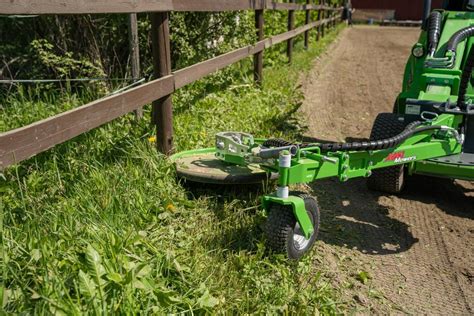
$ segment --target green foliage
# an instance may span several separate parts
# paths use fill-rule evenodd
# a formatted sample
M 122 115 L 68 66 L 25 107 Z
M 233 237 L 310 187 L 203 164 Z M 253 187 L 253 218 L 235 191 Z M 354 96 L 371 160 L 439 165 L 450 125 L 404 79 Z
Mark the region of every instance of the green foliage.
M 154 133 L 147 120 L 136 122 L 130 114 L 9 169 L 0 175 L 3 279 L 0 291 L 3 298 L 2 309 L 7 313 L 44 314 L 97 314 L 114 313 L 127 314 L 204 313 L 262 313 L 336 314 L 340 307 L 336 293 L 329 284 L 327 277 L 311 265 L 317 252 L 298 263 L 290 263 L 280 256 L 267 253 L 260 228 L 265 216 L 258 207 L 260 193 L 251 191 L 236 192 L 196 190 L 186 191 L 175 178 L 175 171 L 169 161 L 157 153 L 149 139 Z M 176 143 L 178 150 L 211 145 L 215 132 L 227 129 L 247 131 L 261 137 L 276 136 L 297 139 L 302 129 L 296 112 L 303 97 L 297 88 L 300 72 L 309 69 L 312 61 L 336 35 L 332 33 L 305 52 L 299 44 L 292 66 L 276 62 L 274 67 L 265 69 L 263 88 L 254 86 L 250 72 L 250 59 L 180 90 L 174 95 Z M 39 90 L 24 89 L 22 93 L 9 96 L 2 112 L 2 130 L 20 126 L 43 117 L 77 106 L 95 95 L 66 91 L 66 95 L 45 95 Z M 145 116 L 150 114 L 147 106 Z
M 56 79 L 81 78 L 105 78 L 106 74 L 101 66 L 95 64 L 85 57 L 74 57 L 73 52 L 63 52 L 59 55 L 55 50 L 53 44 L 44 39 L 33 40 L 30 44 L 30 54 L 33 58 L 31 60 L 33 72 L 29 74 L 30 78 L 44 78 L 44 73 Z M 105 81 L 89 81 L 84 84 L 82 83 L 72 85 L 68 83 L 62 88 L 71 93 L 71 89 L 78 90 L 82 90 L 86 85 L 88 94 L 103 94 L 107 92 L 107 86 Z M 27 89 L 34 89 L 41 90 L 42 93 L 54 94 L 55 85 L 50 83 L 48 84 L 39 84 L 31 86 Z M 25 86 L 18 86 L 18 94 L 22 94 Z
M 128 37 L 128 22 L 127 15 L 74 16 L 42 16 L 26 19 L 13 19 L 0 18 L 0 37 L 8 44 L 0 46 L 0 59 L 9 66 L 1 75 L 8 78 L 54 78 L 94 76 L 126 77 L 130 72 Z M 170 14 L 170 25 L 172 41 L 172 60 L 174 69 L 184 67 L 253 42 L 256 34 L 252 31 L 253 25 L 253 13 L 245 11 L 239 12 L 206 13 L 192 12 L 178 12 Z M 152 73 L 151 44 L 151 23 L 147 14 L 139 14 L 138 29 L 142 67 L 145 77 L 149 77 Z
M 128 33 L 128 18 L 126 14 L 105 14 L 101 15 L 41 16 L 30 18 L 0 18 L 0 37 L 4 41 L 0 47 L 0 57 L 6 67 L 0 75 L 6 78 L 54 78 L 60 76 L 80 77 L 91 72 L 105 74 L 110 77 L 130 77 L 130 71 Z M 172 57 L 173 69 L 178 69 L 245 45 L 255 43 L 254 18 L 254 11 L 237 11 L 233 12 L 205 13 L 201 12 L 171 12 L 170 17 L 170 32 L 172 39 Z M 146 78 L 152 74 L 151 43 L 151 24 L 148 14 L 138 14 L 138 30 L 140 47 L 141 67 Z M 269 36 L 287 31 L 287 23 L 288 15 L 286 11 L 276 11 L 266 10 L 265 15 L 265 35 Z M 267 62 L 282 61 L 280 52 L 285 47 L 279 47 L 268 52 Z M 305 11 L 296 11 L 296 27 L 304 24 Z M 312 11 L 312 20 L 317 20 L 317 11 Z M 77 72 L 77 65 L 82 65 L 81 70 L 86 73 Z M 38 57 L 38 51 L 44 54 Z M 297 3 L 306 3 L 301 0 Z M 341 2 L 335 0 L 331 3 Z
M 56 78 L 87 77 L 104 77 L 105 75 L 102 69 L 86 59 L 77 60 L 73 58 L 73 54 L 70 52 L 65 52 L 62 56 L 56 55 L 53 49 L 54 46 L 45 39 L 33 40 L 31 43 L 31 55 L 36 56 L 40 64 L 39 69 L 44 66 L 47 72 L 53 73 Z
M 73 88 L 69 85 L 60 90 L 63 93 L 58 93 L 54 86 L 47 84 L 42 85 L 26 86 L 19 86 L 18 90 L 14 93 L 7 93 L 7 95 L 0 99 L 0 132 L 4 132 L 16 128 L 20 127 L 51 116 L 74 108 L 78 106 L 91 101 L 102 95 L 100 85 L 91 84 L 87 90 L 81 89 L 79 87 Z
M 172 60 L 174 69 L 180 69 L 185 67 L 215 56 L 250 44 L 254 42 L 256 36 L 253 30 L 254 21 L 253 12 L 247 11 L 211 13 L 195 12 L 173 13 L 170 19 L 170 23 L 172 47 Z
M 123 70 L 126 66 L 128 55 L 128 44 L 127 29 L 127 15 L 115 15 L 94 16 L 88 15 L 60 16 L 41 16 L 30 18 L 0 18 L 0 38 L 9 44 L 0 46 L 0 56 L 4 64 L 8 64 L 2 75 L 6 77 L 22 79 L 37 78 L 52 78 L 69 75 L 79 76 L 84 73 L 77 73 L 78 69 L 96 74 L 118 75 L 124 77 Z
M 370 274 L 366 271 L 361 271 L 357 273 L 356 278 L 359 281 L 364 284 L 367 284 L 369 280 L 371 278 Z

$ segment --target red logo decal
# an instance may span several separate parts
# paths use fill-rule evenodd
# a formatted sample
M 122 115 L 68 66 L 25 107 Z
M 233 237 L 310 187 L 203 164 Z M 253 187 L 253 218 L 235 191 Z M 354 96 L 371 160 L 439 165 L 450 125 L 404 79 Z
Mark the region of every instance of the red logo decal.
M 389 154 L 385 160 L 386 161 L 395 161 L 403 159 L 405 156 L 405 152 L 401 151 L 403 152 L 398 152 Z

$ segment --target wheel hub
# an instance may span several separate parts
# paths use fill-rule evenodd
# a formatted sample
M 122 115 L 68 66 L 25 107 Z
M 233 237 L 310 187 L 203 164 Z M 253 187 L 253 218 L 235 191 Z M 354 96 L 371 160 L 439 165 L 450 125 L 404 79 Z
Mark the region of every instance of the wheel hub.
M 294 228 L 293 242 L 296 249 L 299 250 L 305 249 L 308 245 L 310 241 L 310 237 L 309 239 L 306 239 L 300 227 L 299 223 L 296 223 L 295 230 Z

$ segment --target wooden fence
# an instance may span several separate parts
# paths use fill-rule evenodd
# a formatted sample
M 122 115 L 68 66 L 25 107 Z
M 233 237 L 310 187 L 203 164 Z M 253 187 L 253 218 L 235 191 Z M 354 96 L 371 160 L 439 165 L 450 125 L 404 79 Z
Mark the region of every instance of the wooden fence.
M 78 14 L 151 12 L 152 32 L 152 50 L 155 79 L 149 82 L 121 93 L 97 100 L 79 107 L 39 121 L 29 125 L 9 131 L 0 134 L 0 169 L 24 160 L 133 111 L 137 110 L 149 103 L 153 103 L 152 122 L 156 125 L 158 150 L 167 154 L 173 150 L 173 120 L 171 95 L 176 90 L 205 76 L 250 56 L 254 57 L 254 75 L 256 82 L 260 83 L 263 77 L 263 50 L 279 43 L 287 41 L 287 54 L 290 62 L 293 49 L 293 38 L 304 33 L 304 46 L 308 47 L 309 29 L 318 28 L 317 39 L 323 36 L 326 28 L 335 27 L 340 17 L 341 7 L 327 5 L 324 0 L 320 0 L 320 4 L 310 4 L 311 0 L 306 0 L 306 4 L 296 4 L 294 0 L 289 3 L 278 3 L 267 0 L 122 0 L 118 1 L 102 0 L 0 0 L 0 14 Z M 246 46 L 179 70 L 171 72 L 170 41 L 168 20 L 170 11 L 197 11 L 216 12 L 233 10 L 255 10 L 255 22 L 258 41 L 253 45 Z M 288 10 L 288 31 L 265 39 L 263 37 L 263 10 Z M 294 12 L 298 10 L 306 10 L 305 25 L 294 28 Z M 310 10 L 317 10 L 317 21 L 310 22 Z

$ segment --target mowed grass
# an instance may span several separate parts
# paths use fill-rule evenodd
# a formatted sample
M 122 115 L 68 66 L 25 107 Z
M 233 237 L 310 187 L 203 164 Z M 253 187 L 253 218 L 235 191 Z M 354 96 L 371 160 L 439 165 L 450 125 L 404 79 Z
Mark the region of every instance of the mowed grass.
M 299 262 L 289 262 L 283 256 L 269 253 L 266 249 L 261 229 L 265 216 L 259 205 L 259 192 L 247 189 L 185 188 L 176 180 L 173 166 L 168 159 L 157 153 L 150 139 L 154 132 L 147 119 L 136 122 L 131 114 L 6 170 L 1 175 L 2 285 L 0 292 L 3 312 L 47 314 L 157 313 L 267 313 L 276 312 L 336 314 L 341 307 L 336 292 L 314 263 L 318 255 L 314 252 Z M 215 133 L 224 130 L 238 130 L 250 132 L 259 137 L 280 136 L 297 139 L 302 127 L 296 114 L 302 98 L 297 86 L 301 73 L 310 69 L 312 62 L 337 35 L 332 31 L 322 41 L 315 43 L 305 52 L 299 43 L 292 67 L 282 64 L 265 69 L 265 80 L 262 89 L 253 85 L 249 71 L 250 60 L 180 91 L 174 96 L 176 144 L 177 151 L 211 145 Z M 64 107 L 60 99 L 52 103 L 35 101 L 29 103 L 28 112 L 38 114 L 22 116 L 17 104 L 5 104 L 2 115 L 2 129 L 8 129 L 25 124 Z M 80 105 L 80 98 L 67 97 L 71 107 Z M 230 74 L 234 74 L 232 80 L 220 80 Z

